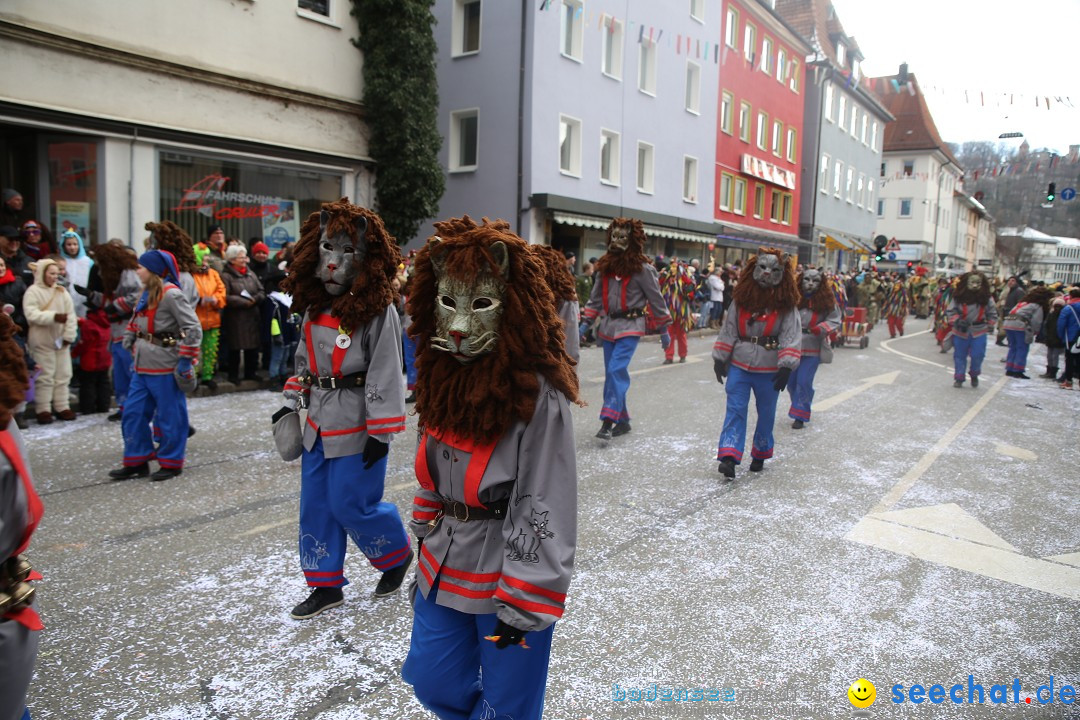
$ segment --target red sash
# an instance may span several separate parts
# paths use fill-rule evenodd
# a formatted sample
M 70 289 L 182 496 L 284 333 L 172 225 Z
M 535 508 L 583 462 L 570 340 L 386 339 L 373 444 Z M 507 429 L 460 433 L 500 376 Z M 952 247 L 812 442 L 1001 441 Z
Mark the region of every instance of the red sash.
M 11 434 L 6 430 L 0 430 L 0 450 L 15 470 L 21 481 L 27 497 L 28 520 L 20 544 L 12 556 L 21 554 L 27 549 L 32 535 L 39 523 L 43 514 L 43 505 L 32 484 L 22 456 Z M 3 617 L 21 624 L 31 630 L 42 630 L 43 625 L 37 612 L 28 606 L 15 611 L 9 611 Z M 40 573 L 31 572 L 30 580 L 41 579 Z

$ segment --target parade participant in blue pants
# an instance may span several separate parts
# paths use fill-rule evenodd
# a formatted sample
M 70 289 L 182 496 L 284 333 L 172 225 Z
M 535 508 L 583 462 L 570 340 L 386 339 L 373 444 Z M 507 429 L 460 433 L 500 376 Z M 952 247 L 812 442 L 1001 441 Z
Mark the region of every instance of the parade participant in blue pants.
M 556 301 L 535 253 L 500 220 L 477 226 L 467 217 L 435 223 L 437 235 L 418 255 L 410 294 L 411 334 L 417 341 L 418 363 L 417 408 L 421 437 L 414 466 L 420 486 L 414 500 L 411 526 L 421 543 L 413 593 L 414 619 L 409 652 L 401 672 L 403 679 L 414 687 L 418 701 L 442 720 L 494 719 L 541 720 L 554 624 L 563 614 L 576 548 L 577 478 L 571 403 L 577 400 L 578 385 L 572 362 L 567 353 Z
M 801 323 L 797 307 L 799 291 L 793 266 L 780 249 L 760 247 L 758 254 L 751 257 L 742 271 L 734 291 L 732 304 L 728 310 L 713 348 L 714 372 L 721 385 L 727 377 L 727 408 L 718 448 L 719 471 L 728 479 L 735 478 L 735 466 L 741 463 L 745 441 L 748 408 L 751 390 L 755 398 L 758 417 L 753 439 L 751 471 L 762 471 L 765 459 L 773 457 L 773 427 L 778 393 L 786 386 L 793 371 L 799 366 L 802 340 Z
M 584 319 L 579 331 L 582 336 L 599 317 L 597 335 L 603 344 L 605 367 L 604 400 L 600 415 L 601 427 L 596 436 L 604 441 L 632 431 L 626 397 L 630 384 L 629 365 L 640 339 L 646 332 L 646 311 L 656 320 L 658 328 L 662 329 L 672 320 L 659 287 L 658 272 L 642 251 L 646 240 L 642 222 L 636 219 L 616 218 L 609 225 L 607 232 L 607 252 L 596 264 L 596 280 L 583 313 Z
M 986 350 L 988 333 L 997 323 L 997 308 L 991 297 L 990 284 L 981 272 L 971 271 L 960 277 L 952 302 L 947 313 L 948 322 L 952 329 L 954 356 L 954 387 L 961 388 L 969 372 L 972 387 L 977 387 Z
M 174 258 L 167 251 L 151 250 L 140 256 L 137 275 L 145 288 L 135 308 L 135 313 L 125 332 L 123 344 L 133 353 L 134 372 L 122 419 L 124 442 L 123 467 L 108 473 L 115 481 L 148 475 L 148 461 L 155 458 L 161 467 L 150 478 L 159 482 L 180 475 L 184 464 L 188 427 L 187 403 L 181 384 L 194 383 L 193 363 L 198 360 L 202 331 L 197 316 L 179 286 L 179 272 Z M 149 424 L 154 418 L 160 433 L 157 451 Z
M 1011 310 L 1003 323 L 1009 345 L 1006 362 L 1006 375 L 1015 378 L 1030 379 L 1025 373 L 1027 357 L 1030 345 L 1041 328 L 1045 317 L 1049 310 L 1049 304 L 1053 297 L 1053 291 L 1044 286 L 1038 286 L 1028 292 Z
M 798 281 L 802 296 L 799 303 L 800 321 L 802 332 L 801 361 L 790 377 L 787 387 L 791 400 L 791 405 L 788 414 L 793 420 L 792 429 L 801 429 L 811 419 L 811 407 L 815 392 L 813 384 L 819 365 L 831 363 L 833 355 L 830 339 L 842 322 L 841 311 L 837 304 L 836 293 L 831 281 L 817 269 L 806 269 L 799 277 Z
M 297 435 L 301 435 L 292 404 L 300 402 L 308 411 L 302 436 L 295 438 L 296 456 L 302 456 L 299 531 L 299 562 L 311 593 L 290 612 L 294 619 L 307 619 L 344 603 L 344 559 L 349 538 L 361 549 L 371 566 L 382 573 L 373 593 L 379 598 L 398 591 L 413 558 L 408 536 L 396 506 L 382 499 L 391 437 L 405 429 L 401 333 L 392 285 L 400 260 L 397 245 L 375 213 L 341 199 L 312 214 L 304 223 L 290 272 L 281 287 L 293 297 L 291 310 L 303 314 L 302 335 L 295 355 L 295 376 L 285 381 L 284 396 L 291 404 L 274 415 L 274 424 L 292 422 Z

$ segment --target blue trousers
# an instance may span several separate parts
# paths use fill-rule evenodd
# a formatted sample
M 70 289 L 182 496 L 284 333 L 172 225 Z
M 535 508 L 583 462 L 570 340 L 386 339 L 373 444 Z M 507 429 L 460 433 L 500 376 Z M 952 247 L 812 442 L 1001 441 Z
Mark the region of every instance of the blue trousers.
M 294 355 L 297 347 L 297 343 L 284 343 L 276 344 L 272 342 L 271 345 L 269 373 L 271 378 L 285 378 L 289 376 Z
M 415 386 L 417 378 L 417 371 L 415 363 L 415 351 L 416 345 L 415 341 L 408 336 L 405 327 L 402 331 L 404 360 L 406 372 L 407 390 L 413 390 Z
M 619 422 L 629 422 L 630 418 L 627 408 L 626 397 L 630 384 L 630 377 L 628 367 L 639 341 L 639 337 L 628 337 L 613 341 L 603 340 L 605 371 L 605 380 L 603 392 L 603 406 L 599 416 L 602 421 Z
M 541 720 L 554 624 L 543 631 L 527 633 L 524 638 L 528 648 L 512 646 L 500 650 L 483 636 L 492 635 L 497 622 L 496 614 L 473 615 L 435 604 L 438 586 L 438 580 L 426 598 L 417 590 L 414 601 L 414 617 L 410 649 L 402 669 L 402 678 L 414 687 L 417 699 L 441 720 Z
M 134 373 L 128 391 L 122 418 L 122 429 L 124 440 L 124 466 L 135 466 L 156 458 L 162 468 L 179 469 L 183 467 L 189 426 L 186 399 L 171 373 L 159 375 Z M 155 434 L 151 433 L 150 420 L 154 420 Z M 159 444 L 156 453 L 154 448 L 155 436 Z
M 772 457 L 774 444 L 773 429 L 779 392 L 773 388 L 775 373 L 751 373 L 731 364 L 726 386 L 727 401 L 725 419 L 719 440 L 717 458 L 732 457 L 737 464 L 741 463 L 745 441 L 748 409 L 751 390 L 753 391 L 758 417 L 753 439 L 751 456 L 756 459 L 767 459 Z
M 1027 357 L 1029 349 L 1029 345 L 1026 341 L 1026 333 L 1022 330 L 1011 330 L 1007 329 L 1006 333 L 1008 344 L 1008 349 L 1006 361 L 1006 370 L 1012 372 L 1023 372 L 1026 368 Z
M 125 404 L 131 381 L 132 375 L 133 356 L 131 352 L 123 347 L 122 342 L 114 342 L 109 344 L 112 358 L 112 370 L 113 390 L 119 409 L 122 410 Z
M 385 456 L 365 471 L 361 453 L 329 459 L 325 458 L 320 435 L 311 451 L 303 451 L 299 527 L 299 545 L 300 563 L 309 587 L 342 587 L 348 583 L 342 572 L 348 538 L 352 539 L 376 569 L 384 571 L 402 564 L 409 552 L 409 540 L 396 506 L 382 500 L 387 463 Z
M 970 374 L 972 378 L 977 378 L 981 373 L 982 364 L 985 356 L 987 344 L 987 334 L 971 338 L 961 337 L 954 333 L 953 337 L 954 353 L 954 380 L 964 380 L 968 367 L 968 359 L 970 356 Z
M 787 387 L 791 400 L 791 406 L 787 415 L 793 419 L 809 423 L 811 416 L 811 407 L 815 392 L 813 384 L 820 362 L 819 355 L 804 354 L 797 369 L 790 375 Z

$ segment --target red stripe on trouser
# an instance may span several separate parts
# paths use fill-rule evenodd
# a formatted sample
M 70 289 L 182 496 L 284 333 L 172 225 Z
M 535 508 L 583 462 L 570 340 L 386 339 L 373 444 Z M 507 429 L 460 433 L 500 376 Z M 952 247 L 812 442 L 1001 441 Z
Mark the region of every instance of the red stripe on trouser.
M 401 564 L 409 551 L 409 546 L 405 547 L 391 553 L 375 558 L 369 558 L 370 563 L 377 569 L 385 571 Z

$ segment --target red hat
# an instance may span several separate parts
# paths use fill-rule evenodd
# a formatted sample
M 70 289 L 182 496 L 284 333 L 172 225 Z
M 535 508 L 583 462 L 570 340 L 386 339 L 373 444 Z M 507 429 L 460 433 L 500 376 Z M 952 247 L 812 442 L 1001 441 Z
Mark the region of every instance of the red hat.
M 265 243 L 261 242 L 256 242 L 251 249 L 252 254 L 256 253 L 261 252 L 268 254 L 270 253 L 270 249 Z

